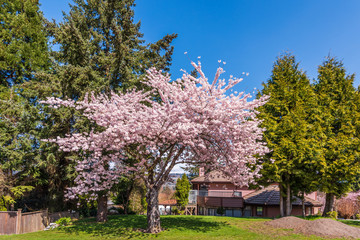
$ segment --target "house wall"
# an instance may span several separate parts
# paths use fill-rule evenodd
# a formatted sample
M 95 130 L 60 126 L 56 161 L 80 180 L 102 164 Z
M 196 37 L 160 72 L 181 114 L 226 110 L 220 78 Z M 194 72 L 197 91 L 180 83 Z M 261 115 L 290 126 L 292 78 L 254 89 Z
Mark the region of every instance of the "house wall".
M 265 209 L 265 216 L 263 217 L 268 217 L 272 218 L 276 217 L 280 215 L 280 208 L 277 206 L 266 206 Z
M 317 200 L 317 192 L 313 192 L 309 194 L 305 194 L 305 196 L 314 200 Z
M 198 206 L 204 207 L 204 214 L 207 215 L 209 214 L 208 209 L 215 208 L 209 212 L 217 211 L 216 210 L 216 207 L 223 206 L 226 210 L 234 207 L 238 210 L 241 210 L 241 215 L 243 216 L 264 217 L 268 217 L 272 218 L 276 217 L 280 215 L 280 210 L 279 206 L 263 206 L 263 211 L 262 215 L 257 215 L 256 205 L 251 205 L 245 206 L 239 203 L 231 198 L 215 197 L 211 197 L 211 199 L 207 197 L 205 202 L 205 199 L 198 199 Z M 206 183 L 206 184 L 209 192 L 214 191 L 220 192 L 223 191 L 230 191 L 234 190 L 242 192 L 242 197 L 246 196 L 246 195 L 256 191 L 257 190 L 250 190 L 246 187 L 240 188 L 236 187 L 234 184 L 225 182 L 223 183 Z M 306 207 L 306 215 L 313 215 L 318 213 L 319 207 Z M 302 206 L 293 206 L 292 210 L 291 215 L 302 215 Z M 305 195 L 312 199 L 316 200 L 317 196 L 317 192 L 313 192 L 313 193 Z M 198 183 L 193 183 L 193 190 L 200 190 L 200 185 L 205 183 Z M 232 209 L 234 216 L 238 216 L 238 211 L 234 212 L 236 210 Z M 225 201 L 229 201 L 229 204 L 224 204 L 223 199 L 228 199 Z
M 263 207 L 263 214 L 261 215 L 257 215 L 257 208 L 259 206 L 254 205 L 252 207 L 251 213 L 253 217 L 267 217 L 272 218 L 280 216 L 280 210 L 279 206 L 262 206 Z M 302 215 L 302 207 L 300 206 L 293 206 L 292 210 L 291 215 L 295 216 L 299 216 Z M 312 215 L 317 213 L 318 208 L 316 207 L 307 207 L 306 205 L 305 209 L 306 215 Z M 261 206 L 261 205 L 259 205 L 260 208 Z
M 230 216 L 239 217 L 243 216 L 248 217 L 263 217 L 272 218 L 279 217 L 280 215 L 280 211 L 279 206 L 269 206 L 253 205 L 251 206 L 249 205 L 245 207 L 247 208 L 238 208 L 224 207 L 226 216 Z M 208 215 L 219 216 L 216 212 L 217 208 L 215 207 L 206 206 L 204 207 L 199 207 L 199 211 L 201 209 L 203 209 L 199 213 L 199 215 Z M 302 215 L 302 207 L 300 206 L 293 206 L 292 210 L 291 215 L 296 216 L 298 216 Z M 306 207 L 306 215 L 315 214 L 317 213 L 316 209 L 319 209 L 316 207 Z M 263 209 L 262 215 L 257 215 L 257 207 L 262 207 Z M 250 208 L 252 209 L 249 209 L 249 214 L 246 214 L 246 209 L 247 209 Z
M 234 190 L 236 189 L 235 185 L 234 185 L 230 183 L 210 183 L 209 185 L 209 189 L 207 190 Z
M 246 187 L 240 188 L 231 183 L 209 183 L 208 186 L 208 191 L 230 191 L 235 190 L 242 193 L 242 196 L 246 196 L 246 195 L 255 191 L 256 190 L 250 190 Z M 201 189 L 200 184 L 196 183 L 193 184 L 193 189 L 196 190 L 197 190 Z

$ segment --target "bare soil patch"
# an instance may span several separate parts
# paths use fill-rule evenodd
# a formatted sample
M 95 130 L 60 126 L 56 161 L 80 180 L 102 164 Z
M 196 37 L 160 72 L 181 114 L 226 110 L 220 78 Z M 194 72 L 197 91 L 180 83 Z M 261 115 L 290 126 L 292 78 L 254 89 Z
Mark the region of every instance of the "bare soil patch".
M 341 238 L 353 238 L 357 239 L 360 238 L 360 228 L 350 226 L 332 219 L 319 219 L 312 221 L 302 219 L 295 217 L 285 217 L 267 222 L 265 224 L 269 225 L 276 228 L 294 229 L 295 232 L 304 234 L 309 235 L 315 235 L 324 237 Z

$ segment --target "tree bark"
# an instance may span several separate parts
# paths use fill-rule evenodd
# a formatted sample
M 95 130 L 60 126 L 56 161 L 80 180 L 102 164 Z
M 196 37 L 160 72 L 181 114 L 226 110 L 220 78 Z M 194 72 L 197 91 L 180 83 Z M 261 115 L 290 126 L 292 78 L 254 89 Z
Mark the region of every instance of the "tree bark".
M 287 184 L 286 188 L 287 186 L 286 192 L 287 190 L 286 203 L 286 216 L 290 216 L 291 214 L 292 207 L 291 204 L 292 206 L 291 199 L 291 192 L 290 185 L 288 182 Z
M 99 222 L 106 222 L 108 220 L 107 217 L 107 201 L 108 199 L 106 194 L 103 194 L 98 196 L 98 203 L 97 212 L 96 221 Z
M 158 233 L 162 231 L 160 223 L 160 215 L 158 203 L 158 195 L 159 193 L 157 188 L 152 188 L 148 189 L 146 194 L 147 208 L 147 232 L 150 233 Z
M 326 193 L 326 199 L 325 206 L 323 214 L 323 217 L 326 217 L 328 212 L 333 211 L 334 211 L 335 195 L 331 193 Z
M 280 216 L 283 217 L 284 217 L 284 203 L 283 192 L 283 188 L 281 183 L 279 183 L 279 187 L 280 201 L 279 203 L 280 207 Z
M 304 191 L 302 194 L 302 217 L 305 217 L 306 216 L 305 205 L 305 200 Z

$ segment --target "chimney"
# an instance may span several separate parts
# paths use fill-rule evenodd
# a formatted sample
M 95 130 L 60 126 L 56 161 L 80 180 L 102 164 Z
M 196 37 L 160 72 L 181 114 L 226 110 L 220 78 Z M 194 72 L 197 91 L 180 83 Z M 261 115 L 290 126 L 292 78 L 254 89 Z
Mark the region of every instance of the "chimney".
M 204 169 L 205 168 L 201 167 L 199 169 L 199 176 L 204 176 Z

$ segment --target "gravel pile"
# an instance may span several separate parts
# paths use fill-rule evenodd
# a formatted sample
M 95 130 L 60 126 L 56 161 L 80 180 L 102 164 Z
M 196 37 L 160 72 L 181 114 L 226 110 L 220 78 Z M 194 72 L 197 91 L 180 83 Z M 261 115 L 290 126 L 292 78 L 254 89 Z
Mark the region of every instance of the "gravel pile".
M 295 217 L 285 217 L 271 221 L 265 223 L 273 227 L 280 228 L 292 229 L 296 232 L 308 235 L 314 235 L 326 237 L 341 238 L 341 237 L 350 238 L 356 238 L 356 239 L 360 238 L 360 228 L 350 226 L 332 219 L 319 219 L 312 221 L 302 219 Z

